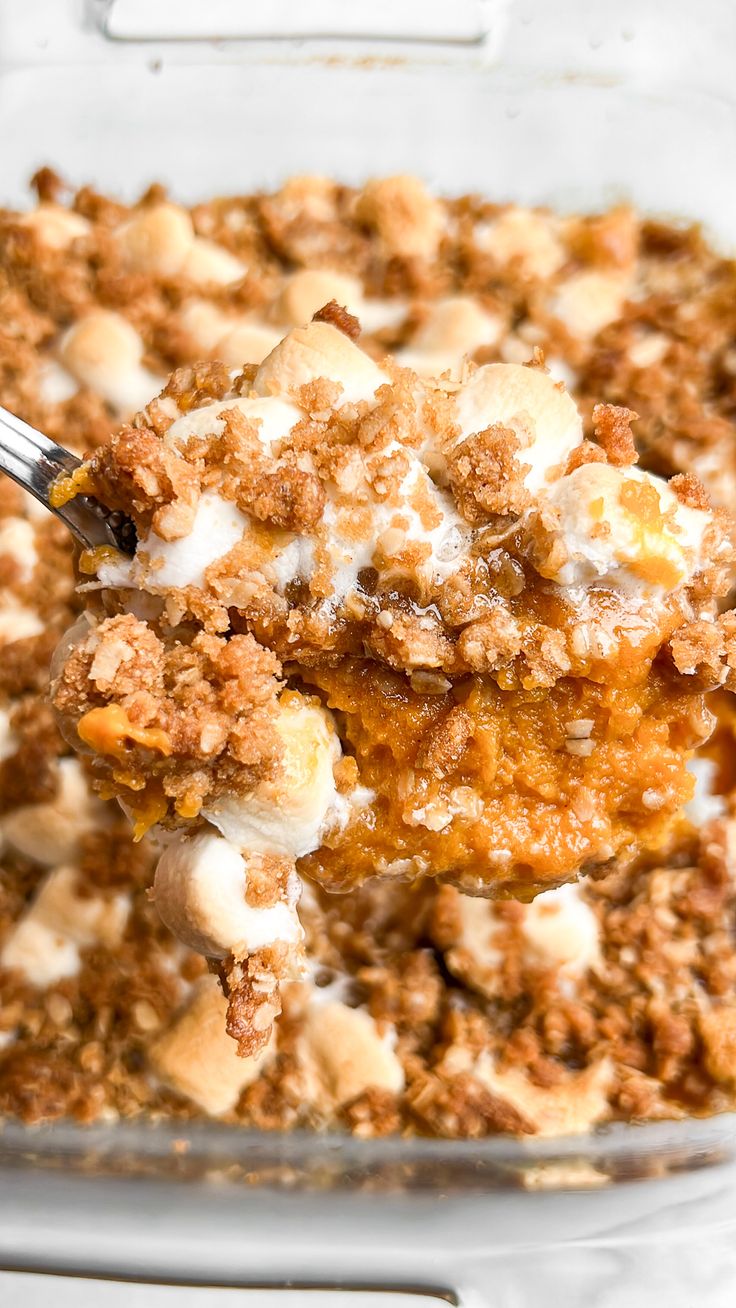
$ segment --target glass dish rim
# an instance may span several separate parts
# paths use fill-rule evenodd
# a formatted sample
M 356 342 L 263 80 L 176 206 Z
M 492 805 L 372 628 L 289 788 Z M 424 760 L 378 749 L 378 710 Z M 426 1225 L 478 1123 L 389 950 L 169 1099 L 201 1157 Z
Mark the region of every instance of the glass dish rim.
M 338 1131 L 263 1131 L 215 1121 L 134 1119 L 84 1125 L 65 1119 L 49 1124 L 27 1125 L 9 1117 L 0 1122 L 0 1170 L 52 1169 L 85 1174 L 183 1180 L 226 1179 L 255 1189 L 409 1191 L 574 1190 L 690 1172 L 736 1160 L 736 1110 L 713 1115 L 636 1123 L 614 1122 L 591 1132 L 557 1137 L 496 1136 L 467 1140 L 395 1135 L 364 1140 Z

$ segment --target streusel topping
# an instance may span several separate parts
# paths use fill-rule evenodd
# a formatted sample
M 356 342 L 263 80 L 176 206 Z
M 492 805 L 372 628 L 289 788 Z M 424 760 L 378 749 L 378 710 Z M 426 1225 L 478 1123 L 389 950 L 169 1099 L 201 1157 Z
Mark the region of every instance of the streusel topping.
M 529 906 L 470 898 L 428 881 L 383 880 L 338 898 L 304 887 L 299 906 L 309 974 L 283 987 L 283 1016 L 258 1055 L 239 1059 L 225 1028 L 228 1000 L 199 957 L 176 944 L 146 894 L 159 853 L 91 793 L 87 770 L 57 732 L 46 699 L 49 655 L 77 606 L 66 534 L 6 482 L 1 487 L 0 618 L 0 1109 L 34 1122 L 69 1114 L 84 1121 L 217 1115 L 249 1127 L 342 1126 L 359 1136 L 393 1132 L 469 1136 L 505 1131 L 587 1130 L 599 1121 L 719 1112 L 734 1105 L 734 878 L 727 792 L 733 788 L 733 711 L 728 695 L 710 699 L 721 727 L 696 760 L 698 788 L 688 811 L 703 833 L 682 832 L 671 847 L 633 867 L 541 895 Z M 231 369 L 263 360 L 290 327 L 303 327 L 332 298 L 361 319 L 363 345 L 380 364 L 387 348 L 418 375 L 462 377 L 462 361 L 525 363 L 539 346 L 580 405 L 586 437 L 570 454 L 568 469 L 596 462 L 630 467 L 632 433 L 644 468 L 678 476 L 669 486 L 692 509 L 708 508 L 695 472 L 720 504 L 734 500 L 734 265 L 711 251 L 696 230 L 651 222 L 626 209 L 571 218 L 470 198 L 437 201 L 411 179 L 372 183 L 368 199 L 325 178 L 294 178 L 274 194 L 226 197 L 182 211 L 156 186 L 131 208 L 86 188 L 67 198 L 59 179 L 42 169 L 37 210 L 0 218 L 0 379 L 4 404 L 80 452 L 100 445 L 160 387 L 170 370 L 209 357 L 226 368 L 195 370 L 190 391 L 203 404 L 229 393 Z M 258 923 L 262 950 L 267 931 L 294 938 L 296 886 L 289 881 L 286 855 L 243 857 L 203 827 L 182 896 L 168 901 L 162 874 L 159 900 L 200 930 L 201 887 L 213 911 L 212 846 L 224 893 L 216 902 L 242 938 Z M 331 793 L 354 794 L 359 767 L 343 741 L 342 758 L 319 769 L 320 787 L 298 791 L 299 749 L 290 754 L 291 824 L 308 833 Z M 703 686 L 728 682 L 727 619 L 678 633 L 677 660 Z M 468 730 L 463 704 L 422 744 L 421 766 L 434 777 L 450 766 Z M 192 231 L 236 258 L 240 281 L 191 280 Z M 573 759 L 594 755 L 601 735 L 589 711 L 577 708 L 559 720 L 560 744 Z M 501 616 L 497 623 L 475 624 L 466 650 L 487 663 L 489 641 L 518 658 L 518 632 Z M 277 826 L 268 783 L 248 806 L 249 840 Z M 401 649 L 417 632 L 396 606 L 376 620 Z M 426 696 L 450 690 L 445 672 L 419 666 L 411 675 L 412 688 Z M 328 718 L 320 702 L 284 718 L 310 726 L 320 741 Z M 263 952 L 253 963 L 266 1020 L 273 995 Z M 491 491 L 480 477 L 463 496 L 469 524 Z M 232 1030 L 250 1022 L 248 991 L 234 989 Z M 197 947 L 218 952 L 222 921 L 215 913 Z M 169 233 L 150 260 L 140 254 L 156 224 Z M 631 803 L 656 806 L 661 777 Z M 183 873 L 176 839 L 168 856 L 174 885 Z M 237 986 L 235 960 L 217 962 Z M 148 406 L 152 427 L 171 419 Z M 411 222 L 425 235 L 412 249 Z M 619 585 L 631 554 L 616 565 Z
M 249 861 L 275 857 L 272 900 L 284 923 L 293 922 L 295 887 L 276 870 L 295 863 L 324 885 L 345 890 L 374 875 L 447 878 L 471 893 L 531 895 L 623 853 L 656 846 L 691 792 L 688 754 L 710 731 L 697 680 L 676 644 L 714 626 L 717 600 L 729 587 L 732 553 L 727 518 L 637 467 L 629 410 L 596 409 L 597 443 L 585 443 L 577 406 L 541 362 L 468 367 L 460 381 L 424 379 L 388 358 L 378 365 L 354 342 L 355 320 L 332 303 L 306 327 L 292 329 L 261 363 L 230 376 L 221 365 L 176 372 L 161 395 L 56 491 L 60 501 L 84 488 L 134 520 L 139 544 L 131 561 L 104 551 L 81 556 L 81 588 L 92 608 L 59 659 L 53 699 L 69 740 L 89 752 L 106 796 L 118 794 L 140 833 L 152 826 L 220 832 L 221 856 L 195 835 L 172 847 L 177 873 L 156 880 L 163 914 L 190 944 L 221 958 L 233 1029 L 247 1055 L 264 1044 L 279 1003 L 276 981 L 298 972 L 299 933 L 239 929 L 233 886 L 250 884 Z M 213 922 L 202 886 L 234 903 Z M 334 768 L 346 756 L 351 764 L 339 787 Z

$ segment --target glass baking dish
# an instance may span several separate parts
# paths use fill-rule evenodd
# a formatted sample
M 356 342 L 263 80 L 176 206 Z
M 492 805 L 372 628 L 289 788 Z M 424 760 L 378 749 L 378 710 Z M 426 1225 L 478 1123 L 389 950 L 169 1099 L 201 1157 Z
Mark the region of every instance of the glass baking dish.
M 46 162 L 77 184 L 87 181 L 129 199 L 158 179 L 184 202 L 276 184 L 291 173 L 321 172 L 352 183 L 374 174 L 413 171 L 442 193 L 478 191 L 496 198 L 586 211 L 625 198 L 651 213 L 702 220 L 717 242 L 728 247 L 736 227 L 736 194 L 730 166 L 736 135 L 732 58 L 736 45 L 736 11 L 729 0 L 671 1 L 664 28 L 659 4 L 627 0 L 614 7 L 573 0 L 463 3 L 448 16 L 442 4 L 354 5 L 348 20 L 338 4 L 261 4 L 256 18 L 238 3 L 91 3 L 0 0 L 0 139 L 2 143 L 2 203 L 24 205 L 29 176 Z M 122 1243 L 92 1254 L 69 1235 L 72 1213 L 100 1222 L 96 1193 L 112 1203 L 129 1235 L 165 1193 L 168 1222 L 178 1212 L 182 1235 L 208 1212 L 214 1249 L 224 1250 L 215 1227 L 235 1240 L 233 1213 L 241 1213 L 249 1234 L 239 1230 L 238 1277 L 249 1279 L 423 1285 L 459 1289 L 458 1255 L 475 1241 L 467 1302 L 484 1282 L 490 1261 L 527 1248 L 633 1246 L 662 1237 L 673 1269 L 678 1234 L 695 1224 L 719 1241 L 736 1223 L 736 1116 L 625 1127 L 568 1140 L 451 1142 L 405 1139 L 362 1141 L 337 1135 L 272 1137 L 211 1125 L 22 1128 L 8 1122 L 0 1132 L 0 1166 L 5 1179 L 0 1264 L 121 1272 Z M 307 1258 L 303 1240 L 276 1264 L 277 1226 L 293 1233 L 308 1212 L 329 1214 Z M 431 1232 L 439 1206 L 455 1222 L 457 1248 L 440 1259 L 419 1227 L 425 1214 Z M 212 1257 L 194 1237 L 177 1255 L 188 1276 L 213 1275 Z M 23 1235 L 17 1216 L 26 1201 L 39 1222 L 53 1201 L 55 1238 Z M 404 1232 L 405 1263 L 394 1253 L 386 1221 L 394 1210 Z M 138 1269 L 172 1273 L 166 1241 Z M 555 1286 L 569 1288 L 555 1251 L 549 1264 Z M 562 1193 L 550 1229 L 549 1189 Z M 372 1267 L 369 1250 L 381 1248 L 383 1261 Z M 333 1233 L 350 1229 L 343 1248 Z M 350 1246 L 363 1251 L 351 1264 Z

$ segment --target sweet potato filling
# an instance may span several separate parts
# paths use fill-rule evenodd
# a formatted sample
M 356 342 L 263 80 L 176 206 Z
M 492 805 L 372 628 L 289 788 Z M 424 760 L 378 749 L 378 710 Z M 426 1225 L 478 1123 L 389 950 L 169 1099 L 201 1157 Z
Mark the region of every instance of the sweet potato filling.
M 616 685 L 566 677 L 549 690 L 503 692 L 490 680 L 470 676 L 442 693 L 418 694 L 401 674 L 352 658 L 335 669 L 312 670 L 307 676 L 336 715 L 344 748 L 355 756 L 362 784 L 376 792 L 345 830 L 326 835 L 322 847 L 302 860 L 302 870 L 331 890 L 349 890 L 376 873 L 452 880 L 464 891 L 527 900 L 540 890 L 568 880 L 574 870 L 635 849 L 655 849 L 694 787 L 686 766 L 690 751 L 710 728 L 700 696 L 688 692 L 664 669 Z

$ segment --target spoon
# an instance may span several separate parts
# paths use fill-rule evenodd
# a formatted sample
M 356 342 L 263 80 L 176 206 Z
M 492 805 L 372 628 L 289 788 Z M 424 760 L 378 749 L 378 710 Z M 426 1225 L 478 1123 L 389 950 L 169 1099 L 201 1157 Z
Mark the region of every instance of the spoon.
M 103 545 L 112 546 L 126 555 L 133 554 L 136 544 L 136 533 L 134 523 L 119 511 L 110 511 L 89 495 L 78 495 L 59 507 L 50 503 L 50 492 L 55 481 L 74 472 L 81 464 L 82 460 L 0 406 L 0 468 L 47 509 L 60 519 L 83 548 L 90 549 Z

